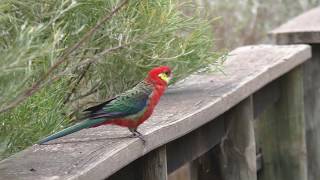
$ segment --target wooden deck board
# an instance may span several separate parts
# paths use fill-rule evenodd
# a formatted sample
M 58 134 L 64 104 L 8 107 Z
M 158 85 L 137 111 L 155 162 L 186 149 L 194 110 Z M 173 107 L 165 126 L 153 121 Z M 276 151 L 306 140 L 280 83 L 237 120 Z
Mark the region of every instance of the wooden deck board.
M 270 32 L 271 37 L 272 37 L 276 44 L 293 44 L 304 43 L 309 44 L 316 43 L 320 43 L 320 6 L 319 6 L 296 17 L 284 24 L 274 30 Z

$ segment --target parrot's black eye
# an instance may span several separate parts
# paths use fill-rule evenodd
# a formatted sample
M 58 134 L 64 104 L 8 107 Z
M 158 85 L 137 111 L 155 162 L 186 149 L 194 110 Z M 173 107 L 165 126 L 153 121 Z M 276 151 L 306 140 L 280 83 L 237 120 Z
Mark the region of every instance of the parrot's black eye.
M 163 72 L 168 76 L 170 76 L 170 72 L 169 71 L 165 71 L 167 72 Z

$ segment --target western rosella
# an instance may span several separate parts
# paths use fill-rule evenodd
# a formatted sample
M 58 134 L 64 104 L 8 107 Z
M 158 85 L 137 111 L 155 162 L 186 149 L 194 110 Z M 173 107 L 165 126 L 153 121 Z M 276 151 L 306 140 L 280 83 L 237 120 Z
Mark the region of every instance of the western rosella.
M 160 66 L 150 70 L 147 77 L 133 88 L 107 101 L 95 106 L 89 108 L 85 110 L 86 114 L 84 120 L 72 126 L 58 132 L 39 141 L 38 144 L 42 144 L 47 142 L 67 135 L 78 131 L 82 129 L 87 128 L 97 127 L 103 125 L 112 124 L 120 126 L 126 127 L 132 132 L 134 136 L 138 137 L 144 141 L 142 134 L 137 131 L 138 126 L 150 117 L 152 113 L 160 98 L 163 94 L 168 85 L 171 75 L 171 69 L 167 66 Z

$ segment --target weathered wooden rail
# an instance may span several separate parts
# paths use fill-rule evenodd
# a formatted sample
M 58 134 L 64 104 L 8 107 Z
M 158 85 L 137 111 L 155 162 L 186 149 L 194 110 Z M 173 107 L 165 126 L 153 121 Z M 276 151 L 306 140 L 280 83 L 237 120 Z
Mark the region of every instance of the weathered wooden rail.
M 275 44 L 297 44 L 299 43 L 310 44 L 312 48 L 312 58 L 301 66 L 303 70 L 304 94 L 304 107 L 306 141 L 307 157 L 308 180 L 318 180 L 320 177 L 320 7 L 317 7 L 297 17 L 276 29 L 270 33 L 270 34 Z
M 119 127 L 107 126 L 84 130 L 54 141 L 46 145 L 35 145 L 5 160 L 0 162 L 0 179 L 10 180 L 15 179 L 86 179 L 131 180 L 166 180 L 168 175 L 187 163 L 191 164 L 192 180 L 219 179 L 230 179 L 253 180 L 257 179 L 306 180 L 320 172 L 310 171 L 319 161 L 319 151 L 310 143 L 320 141 L 317 137 L 316 125 L 318 125 L 320 110 L 314 107 L 319 107 L 319 84 L 310 83 L 319 80 L 320 76 L 316 69 L 320 70 L 319 64 L 319 53 L 315 52 L 314 42 L 307 42 L 302 42 L 312 44 L 312 49 L 307 45 L 261 45 L 241 47 L 231 52 L 225 63 L 224 74 L 203 74 L 193 75 L 169 88 L 150 120 L 143 124 L 139 130 L 145 135 L 146 144 L 135 138 L 126 138 L 129 134 L 127 130 Z M 273 32 L 275 39 L 279 38 L 283 39 L 282 34 L 277 31 Z M 306 136 L 312 137 L 312 141 L 306 140 Z M 315 160 L 308 154 L 314 154 Z M 319 8 L 316 12 L 320 18 Z M 290 41 L 285 44 L 295 43 Z M 311 59 L 311 49 L 313 54 Z M 305 125 L 307 130 L 305 134 Z

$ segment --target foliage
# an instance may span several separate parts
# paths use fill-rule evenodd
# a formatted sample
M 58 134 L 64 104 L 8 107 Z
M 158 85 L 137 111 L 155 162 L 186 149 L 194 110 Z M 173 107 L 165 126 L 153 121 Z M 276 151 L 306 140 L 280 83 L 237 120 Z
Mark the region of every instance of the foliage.
M 24 148 L 44 136 L 60 129 L 67 125 L 77 112 L 87 106 L 112 96 L 131 87 L 143 78 L 150 68 L 160 65 L 168 65 L 173 68 L 175 80 L 180 79 L 216 61 L 218 55 L 212 51 L 213 46 L 211 28 L 208 22 L 200 18 L 196 13 L 190 16 L 179 10 L 186 5 L 191 8 L 191 4 L 167 0 L 131 0 L 108 21 L 100 26 L 94 34 L 84 43 L 67 57 L 66 61 L 53 71 L 48 78 L 42 83 L 38 92 L 29 97 L 29 93 L 25 94 L 28 99 L 15 108 L 0 115 L 0 153 L 5 157 Z M 33 84 L 49 70 L 70 47 L 74 46 L 89 30 L 93 28 L 102 17 L 110 13 L 122 1 L 118 0 L 54 0 L 30 0 L 26 1 L 16 0 L 1 0 L 0 6 L 0 109 L 5 107 L 27 88 Z
M 20 150 L 33 143 L 38 140 L 38 138 L 46 135 L 61 128 L 67 124 L 63 103 L 61 99 L 65 93 L 66 83 L 60 82 L 56 82 L 55 84 L 49 87 L 44 89 L 35 95 L 30 97 L 27 101 L 17 108 L 12 111 L 1 116 L 0 136 L 1 140 L 0 149 L 0 159 Z
M 216 0 L 195 0 L 199 7 L 204 7 L 203 12 L 207 13 L 210 18 L 214 18 L 217 19 L 213 22 L 215 37 L 215 44 L 218 49 L 232 49 L 243 45 L 254 44 L 261 42 L 268 42 L 267 33 L 271 30 L 277 27 L 291 18 L 298 15 L 303 12 L 320 4 L 320 0 L 230 0 L 226 1 Z

